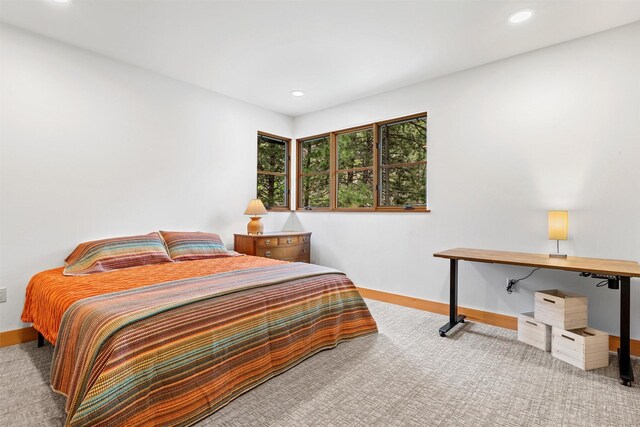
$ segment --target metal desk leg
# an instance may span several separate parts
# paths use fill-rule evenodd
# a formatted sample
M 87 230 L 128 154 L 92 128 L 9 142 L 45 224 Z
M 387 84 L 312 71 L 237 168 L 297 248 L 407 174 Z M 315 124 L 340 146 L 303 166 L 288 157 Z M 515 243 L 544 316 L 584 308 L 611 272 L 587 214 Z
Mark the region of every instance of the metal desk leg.
M 445 337 L 447 332 L 459 323 L 464 323 L 465 315 L 458 315 L 458 300 L 457 296 L 458 280 L 458 259 L 450 259 L 450 309 L 449 322 L 439 329 L 439 333 L 441 337 Z
M 620 290 L 620 347 L 618 350 L 619 369 L 620 383 L 626 386 L 631 386 L 634 380 L 634 376 L 630 356 L 630 277 L 621 277 Z

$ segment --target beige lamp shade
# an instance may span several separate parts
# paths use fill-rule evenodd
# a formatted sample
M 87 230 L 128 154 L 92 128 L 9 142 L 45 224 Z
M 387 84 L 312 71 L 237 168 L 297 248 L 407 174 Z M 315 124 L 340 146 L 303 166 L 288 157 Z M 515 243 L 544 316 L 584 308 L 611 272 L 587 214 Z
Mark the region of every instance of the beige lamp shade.
M 264 215 L 268 213 L 264 205 L 260 199 L 252 199 L 244 213 L 246 215 L 258 216 L 259 215 Z
M 549 240 L 567 240 L 568 230 L 568 211 L 548 211 L 548 230 Z

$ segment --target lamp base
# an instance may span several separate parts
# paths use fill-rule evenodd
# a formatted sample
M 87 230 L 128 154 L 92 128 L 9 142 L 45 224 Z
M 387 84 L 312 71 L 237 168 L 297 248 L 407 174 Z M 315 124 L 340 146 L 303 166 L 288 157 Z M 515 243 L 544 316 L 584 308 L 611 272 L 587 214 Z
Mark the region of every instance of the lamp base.
M 567 258 L 567 255 L 565 254 L 560 253 L 559 248 L 559 240 L 556 240 L 557 244 L 557 252 L 555 253 L 550 253 L 549 256 L 551 258 Z
M 250 217 L 250 221 L 247 226 L 247 234 L 252 235 L 259 235 L 263 234 L 264 229 L 264 225 L 261 221 L 261 217 L 257 216 L 253 217 Z
M 567 254 L 554 253 L 550 253 L 549 256 L 549 257 L 554 258 L 567 258 Z

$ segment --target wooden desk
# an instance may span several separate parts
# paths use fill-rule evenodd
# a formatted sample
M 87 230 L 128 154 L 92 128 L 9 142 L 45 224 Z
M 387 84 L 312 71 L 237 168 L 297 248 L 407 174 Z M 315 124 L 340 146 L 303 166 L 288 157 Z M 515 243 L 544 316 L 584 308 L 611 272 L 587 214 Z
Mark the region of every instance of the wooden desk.
M 491 263 L 561 270 L 615 276 L 619 284 L 620 294 L 620 347 L 618 351 L 620 380 L 622 384 L 630 386 L 634 380 L 634 376 L 630 358 L 630 277 L 640 277 L 640 264 L 634 261 L 627 261 L 576 257 L 558 258 L 552 258 L 545 254 L 537 254 L 461 248 L 456 248 L 433 254 L 436 257 L 450 259 L 450 311 L 449 322 L 440 328 L 439 332 L 442 337 L 458 323 L 464 323 L 465 316 L 458 315 L 458 261 L 462 260 L 476 262 Z

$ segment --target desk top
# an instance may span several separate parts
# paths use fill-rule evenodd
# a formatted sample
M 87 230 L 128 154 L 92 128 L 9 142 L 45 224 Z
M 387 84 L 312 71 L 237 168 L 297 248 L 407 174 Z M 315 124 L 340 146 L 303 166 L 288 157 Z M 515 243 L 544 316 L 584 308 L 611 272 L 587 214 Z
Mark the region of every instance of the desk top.
M 557 258 L 551 257 L 547 254 L 536 254 L 464 248 L 457 248 L 435 253 L 434 257 L 480 262 L 545 268 L 581 272 L 585 272 L 633 277 L 640 277 L 640 264 L 634 261 L 614 260 L 577 257 Z

